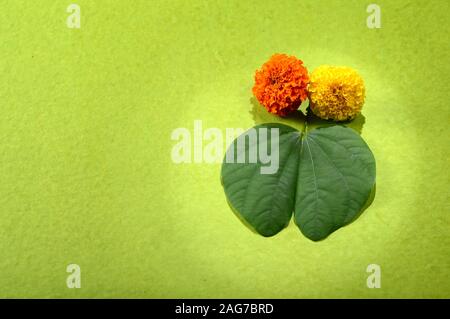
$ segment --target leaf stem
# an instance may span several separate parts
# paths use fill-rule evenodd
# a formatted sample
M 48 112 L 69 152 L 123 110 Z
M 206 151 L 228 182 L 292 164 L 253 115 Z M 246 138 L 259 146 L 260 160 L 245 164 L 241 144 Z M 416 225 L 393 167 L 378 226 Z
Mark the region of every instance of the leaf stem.
M 308 128 L 309 112 L 310 114 L 308 107 L 306 110 L 304 125 L 302 133 L 305 134 L 309 133 L 308 132 Z

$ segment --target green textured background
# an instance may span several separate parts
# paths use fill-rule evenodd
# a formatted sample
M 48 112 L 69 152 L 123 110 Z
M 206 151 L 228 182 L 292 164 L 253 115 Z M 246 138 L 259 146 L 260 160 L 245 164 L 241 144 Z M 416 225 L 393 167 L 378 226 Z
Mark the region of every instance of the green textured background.
M 0 297 L 274 297 L 285 298 L 318 297 L 450 297 L 449 120 L 449 1 L 375 1 L 382 8 L 382 29 L 366 28 L 368 1 L 230 1 L 172 1 L 78 0 L 82 10 L 81 30 L 66 28 L 68 1 L 36 1 L 2 0 L 0 4 L 0 139 Z M 253 104 L 251 92 L 253 72 L 274 52 L 284 52 L 301 57 L 310 71 L 321 64 L 348 65 L 358 69 L 366 81 L 367 93 L 362 134 L 377 159 L 377 195 L 372 205 L 357 221 L 316 244 L 304 238 L 293 224 L 273 238 L 263 238 L 249 231 L 229 210 L 220 182 L 220 164 L 174 164 L 171 160 L 171 131 L 179 127 L 193 128 L 193 120 L 201 119 L 205 128 L 249 127 L 272 118 Z M 373 262 L 382 267 L 382 289 L 366 288 L 366 267 Z M 72 262 L 81 265 L 82 289 L 66 288 L 66 266 Z

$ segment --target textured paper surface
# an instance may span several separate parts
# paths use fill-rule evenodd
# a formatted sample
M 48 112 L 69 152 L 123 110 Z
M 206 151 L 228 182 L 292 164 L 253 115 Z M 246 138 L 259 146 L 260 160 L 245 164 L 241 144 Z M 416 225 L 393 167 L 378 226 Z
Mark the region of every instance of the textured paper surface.
M 0 297 L 210 297 L 313 298 L 450 297 L 449 214 L 449 98 L 448 1 L 377 1 L 382 11 L 382 29 L 367 29 L 367 1 L 123 1 L 77 1 L 82 11 L 81 30 L 66 27 L 68 1 L 38 1 L 1 0 L 0 8 L 0 102 Z M 193 120 L 202 119 L 204 128 L 248 127 L 273 118 L 256 107 L 250 97 L 254 71 L 276 51 L 300 56 L 310 71 L 321 64 L 346 65 L 356 68 L 366 81 L 367 93 L 362 134 L 377 159 L 377 191 L 374 203 L 357 221 L 317 243 L 307 240 L 293 224 L 273 238 L 263 238 L 249 231 L 229 209 L 220 182 L 220 164 L 173 164 L 171 132 L 180 126 L 193 130 Z M 366 288 L 366 266 L 373 263 L 381 265 L 382 289 Z M 66 265 L 73 263 L 81 266 L 81 289 L 66 288 Z

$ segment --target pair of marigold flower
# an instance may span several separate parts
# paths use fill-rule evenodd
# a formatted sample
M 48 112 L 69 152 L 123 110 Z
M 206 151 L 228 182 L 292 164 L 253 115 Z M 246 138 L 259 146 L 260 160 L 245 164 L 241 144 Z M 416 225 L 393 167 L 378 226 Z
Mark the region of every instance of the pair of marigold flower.
M 363 80 L 356 71 L 348 67 L 336 67 L 325 65 L 319 67 L 312 72 L 310 76 L 302 61 L 293 56 L 282 54 L 275 54 L 263 65 L 261 69 L 256 71 L 253 92 L 258 101 L 271 113 L 281 116 L 285 116 L 297 110 L 302 102 L 308 98 L 310 102 L 310 108 L 315 115 L 324 119 L 331 119 L 337 121 L 344 121 L 353 119 L 361 111 L 365 97 L 365 88 Z

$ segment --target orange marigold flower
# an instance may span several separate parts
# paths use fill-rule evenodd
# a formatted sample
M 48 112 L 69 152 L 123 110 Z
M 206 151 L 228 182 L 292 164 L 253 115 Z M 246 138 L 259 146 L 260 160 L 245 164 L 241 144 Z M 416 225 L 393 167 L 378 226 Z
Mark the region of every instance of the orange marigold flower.
M 259 102 L 271 113 L 276 114 L 281 116 L 285 116 L 298 109 L 300 105 L 307 97 L 307 87 L 309 80 L 307 69 L 304 66 L 302 61 L 293 56 L 289 56 L 285 54 L 275 54 L 267 62 L 263 64 L 261 69 L 256 71 L 255 76 L 255 83 L 253 89 L 253 93 Z

